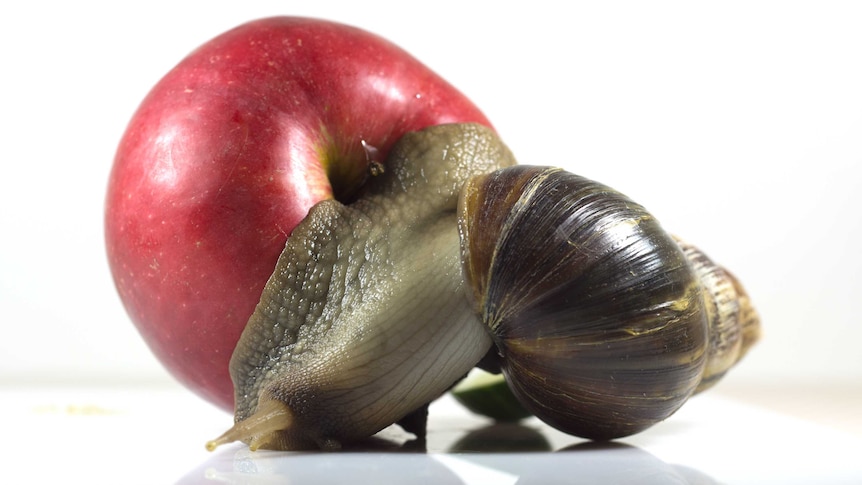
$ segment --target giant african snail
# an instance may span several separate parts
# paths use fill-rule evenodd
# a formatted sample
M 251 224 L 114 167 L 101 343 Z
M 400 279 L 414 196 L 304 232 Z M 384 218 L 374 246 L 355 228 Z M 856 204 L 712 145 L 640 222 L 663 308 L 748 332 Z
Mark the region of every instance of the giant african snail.
M 392 148 L 384 174 L 371 179 L 362 198 L 346 207 L 333 199 L 319 203 L 293 232 L 231 359 L 231 372 L 236 392 L 235 426 L 206 447 L 242 439 L 252 448 L 295 449 L 318 447 L 337 450 L 341 443 L 365 438 L 419 410 L 446 391 L 482 359 L 500 367 L 517 397 L 539 418 L 567 433 L 594 439 L 610 439 L 635 433 L 673 414 L 690 395 L 724 373 L 758 337 L 758 319 L 741 288 L 732 277 L 691 246 L 676 243 L 642 207 L 604 185 L 549 167 L 517 166 L 510 152 L 491 130 L 471 124 L 437 126 L 406 135 Z

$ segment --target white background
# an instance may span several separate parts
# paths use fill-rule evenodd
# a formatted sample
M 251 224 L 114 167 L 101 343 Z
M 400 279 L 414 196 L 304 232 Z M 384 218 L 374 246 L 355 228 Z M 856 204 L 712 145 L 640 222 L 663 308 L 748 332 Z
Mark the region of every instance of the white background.
M 347 22 L 378 33 L 404 47 L 471 97 L 486 113 L 523 164 L 557 164 L 615 187 L 647 206 L 668 229 L 696 243 L 735 272 L 746 285 L 763 317 L 764 339 L 729 379 L 748 382 L 862 380 L 862 326 L 858 314 L 862 264 L 857 248 L 862 229 L 858 192 L 862 187 L 862 5 L 851 2 L 604 2 L 584 3 L 531 1 L 506 8 L 502 2 L 301 2 L 188 2 L 151 0 L 146 2 L 5 2 L 0 9 L 0 336 L 0 383 L 83 383 L 128 381 L 171 382 L 135 332 L 115 293 L 106 263 L 102 235 L 103 196 L 114 151 L 130 116 L 152 85 L 195 46 L 244 21 L 277 14 L 309 15 Z

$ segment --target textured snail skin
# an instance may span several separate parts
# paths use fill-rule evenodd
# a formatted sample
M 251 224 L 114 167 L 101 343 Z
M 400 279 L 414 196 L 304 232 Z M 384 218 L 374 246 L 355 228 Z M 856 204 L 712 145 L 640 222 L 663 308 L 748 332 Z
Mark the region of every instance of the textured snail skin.
M 230 369 L 236 392 L 235 426 L 207 448 L 238 439 L 256 447 L 277 449 L 338 448 L 344 442 L 365 438 L 401 419 L 441 395 L 487 352 L 492 342 L 469 304 L 462 279 L 456 217 L 457 198 L 464 180 L 516 162 L 509 151 L 489 129 L 474 124 L 443 125 L 406 135 L 392 149 L 383 174 L 372 179 L 364 196 L 348 207 L 332 199 L 318 203 L 291 236 L 231 359 Z
M 701 284 L 679 245 L 643 207 L 608 187 L 556 168 L 517 166 L 474 179 L 467 183 L 459 206 L 463 261 L 477 311 L 494 336 L 501 368 L 515 396 L 540 419 L 569 434 L 602 441 L 636 433 L 668 417 L 679 408 L 698 387 L 707 360 L 708 338 L 707 314 Z

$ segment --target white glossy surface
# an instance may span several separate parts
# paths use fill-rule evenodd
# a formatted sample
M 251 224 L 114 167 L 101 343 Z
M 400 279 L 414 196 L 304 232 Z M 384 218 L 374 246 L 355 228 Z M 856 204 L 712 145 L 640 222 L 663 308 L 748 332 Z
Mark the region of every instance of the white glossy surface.
M 648 431 L 607 446 L 598 446 L 562 434 L 531 420 L 517 428 L 499 429 L 491 438 L 481 436 L 493 431 L 488 422 L 468 414 L 447 398 L 432 405 L 427 454 L 398 449 L 410 437 L 396 429 L 385 432 L 384 438 L 359 450 L 337 453 L 302 453 L 252 452 L 238 443 L 208 454 L 202 444 L 230 424 L 230 417 L 177 387 L 129 388 L 64 388 L 0 389 L 0 412 L 4 417 L 4 438 L 0 447 L 5 483 L 88 483 L 164 484 L 373 483 L 493 484 L 566 483 L 675 483 L 679 484 L 862 483 L 862 437 L 779 414 L 716 395 L 704 395 L 691 400 L 675 416 Z

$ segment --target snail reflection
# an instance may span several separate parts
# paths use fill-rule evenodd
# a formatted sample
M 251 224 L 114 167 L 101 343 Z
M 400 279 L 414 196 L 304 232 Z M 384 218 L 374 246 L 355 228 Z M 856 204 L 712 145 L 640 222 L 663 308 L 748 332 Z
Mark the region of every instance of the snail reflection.
M 712 478 L 692 468 L 667 464 L 653 455 L 639 448 L 618 442 L 598 442 L 578 440 L 572 444 L 561 447 L 551 454 L 543 451 L 551 451 L 551 441 L 538 427 L 507 423 L 487 426 L 470 431 L 452 445 L 449 451 L 458 454 L 446 462 L 455 469 L 454 460 L 462 460 L 481 467 L 506 473 L 517 478 L 515 482 L 520 485 L 529 484 L 576 483 L 615 484 L 635 483 L 642 484 L 697 484 L 706 485 L 716 483 Z
M 573 438 L 574 443 L 554 449 L 541 424 L 534 426 L 506 423 L 478 427 L 459 436 L 443 450 L 432 450 L 428 453 L 412 452 L 411 440 L 374 438 L 348 447 L 342 453 L 251 451 L 245 447 L 224 448 L 180 480 L 179 485 L 218 483 L 256 484 L 261 483 L 338 483 L 369 483 L 388 484 L 420 482 L 450 484 L 488 483 L 489 479 L 521 485 L 564 483 L 712 484 L 716 481 L 693 468 L 668 464 L 642 449 L 621 443 L 597 443 Z

